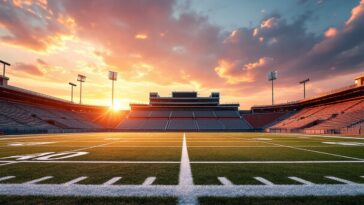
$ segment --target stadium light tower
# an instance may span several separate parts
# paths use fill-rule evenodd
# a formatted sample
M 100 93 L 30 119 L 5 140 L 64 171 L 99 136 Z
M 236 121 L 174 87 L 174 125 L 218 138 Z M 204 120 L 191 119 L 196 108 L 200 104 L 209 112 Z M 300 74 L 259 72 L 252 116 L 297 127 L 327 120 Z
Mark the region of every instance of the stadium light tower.
M 0 60 L 0 63 L 3 64 L 3 77 L 7 77 L 5 75 L 6 66 L 11 66 L 10 63 L 8 63 L 4 61 Z
M 272 105 L 274 105 L 274 82 L 273 84 L 274 80 L 276 80 L 278 76 L 278 75 L 277 71 L 272 71 L 268 73 L 268 81 L 271 81 L 272 83 Z
M 114 108 L 114 81 L 118 80 L 117 79 L 117 72 L 111 71 L 109 71 L 109 78 L 112 82 L 112 108 Z
M 82 83 L 85 82 L 86 76 L 79 74 L 78 75 L 77 81 L 81 82 L 80 83 L 80 105 L 82 102 Z
M 77 86 L 77 85 L 71 82 L 69 82 L 69 84 L 71 87 L 71 101 L 73 104 L 73 87 Z
M 304 100 L 306 96 L 306 83 L 310 81 L 310 79 L 308 78 L 304 80 L 299 82 L 301 84 L 303 84 L 304 90 Z

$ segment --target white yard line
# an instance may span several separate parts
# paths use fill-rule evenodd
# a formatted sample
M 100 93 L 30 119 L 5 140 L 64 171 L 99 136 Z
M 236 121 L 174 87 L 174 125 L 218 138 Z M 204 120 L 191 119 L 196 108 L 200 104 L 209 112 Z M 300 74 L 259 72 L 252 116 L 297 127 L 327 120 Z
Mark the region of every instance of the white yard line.
M 115 184 L 115 183 L 121 179 L 123 178 L 121 177 L 114 177 L 104 183 L 102 184 L 106 186 Z
M 264 143 L 276 145 L 278 145 L 282 147 L 285 147 L 298 150 L 311 152 L 321 154 L 333 156 L 349 159 L 359 160 L 360 161 L 364 161 L 364 159 L 353 157 L 351 157 L 343 155 L 336 154 L 325 152 L 319 151 L 308 149 L 296 147 L 285 145 L 283 145 L 275 143 L 265 142 L 261 142 Z
M 180 199 L 185 197 L 183 190 L 180 189 L 178 185 L 153 185 L 149 186 L 133 185 L 112 185 L 108 186 L 100 185 L 84 185 L 76 184 L 67 186 L 56 184 L 0 184 L 0 195 L 34 196 L 71 196 L 114 197 L 118 196 L 119 197 L 177 197 Z M 312 185 L 308 189 L 306 185 L 276 185 L 272 186 L 260 185 L 238 185 L 232 186 L 210 185 L 194 185 L 189 187 L 194 190 L 187 196 L 196 198 L 205 196 L 208 197 L 266 197 L 270 196 L 274 197 L 303 196 L 349 196 L 364 195 L 364 184 L 354 184 L 350 185 L 346 184 L 328 184 L 318 185 Z M 192 203 L 184 203 L 187 204 L 196 204 L 197 200 Z
M 181 194 L 179 198 L 178 199 L 178 204 L 181 205 L 193 205 L 198 204 L 198 202 L 197 197 L 193 196 L 194 189 L 192 173 L 189 157 L 188 152 L 186 139 L 186 135 L 184 132 L 183 137 L 183 141 L 181 157 L 180 169 L 179 178 L 179 182 L 178 187 Z
M 15 176 L 4 176 L 6 177 L 2 177 L 1 176 L 0 181 L 4 181 L 10 179 L 15 178 Z
M 14 164 L 18 163 L 18 161 L 4 161 L 4 164 L 0 164 L 0 166 L 6 166 L 4 165 Z
M 234 184 L 232 182 L 225 177 L 218 177 L 218 179 L 222 185 L 228 186 L 232 186 Z
M 309 181 L 305 180 L 304 179 L 292 176 L 293 177 L 287 177 L 290 179 L 305 185 L 313 185 L 315 184 Z
M 358 163 L 364 163 L 364 161 L 342 160 L 318 160 L 316 161 L 309 160 L 305 161 L 191 161 L 190 164 L 325 164 Z M 87 161 L 77 161 L 71 160 L 73 161 L 49 160 L 39 161 L 33 160 L 11 161 L 6 161 L 2 160 L 0 163 L 35 163 L 35 164 L 39 163 L 52 164 L 52 163 L 59 164 L 180 164 L 180 161 L 91 161 L 93 160 Z
M 263 184 L 268 186 L 272 186 L 275 185 L 275 184 L 268 180 L 262 177 L 254 177 L 254 179 L 255 179 Z
M 79 177 L 70 181 L 67 182 L 62 185 L 72 185 L 77 183 L 81 181 L 87 179 L 85 178 L 89 178 L 85 176 L 81 177 Z
M 47 176 L 45 177 L 44 177 L 37 179 L 26 182 L 23 184 L 34 184 L 50 179 L 54 177 L 52 176 Z
M 263 141 L 259 141 L 251 139 L 253 140 L 250 141 L 265 143 L 263 144 L 275 145 L 280 147 L 284 147 L 293 149 L 298 150 L 310 152 L 321 154 L 333 156 L 349 159 L 359 160 L 360 161 L 364 161 L 364 159 L 353 157 L 351 157 L 343 155 L 336 154 L 325 152 L 319 151 L 308 149 L 297 147 L 286 145 L 279 144 L 270 142 Z M 237 137 L 232 137 L 235 138 Z
M 344 179 L 332 176 L 326 176 L 324 177 L 338 182 L 340 182 L 346 184 L 357 184 L 357 183 Z
M 143 186 L 149 186 L 153 184 L 156 179 L 156 177 L 150 177 L 146 178 L 142 185 Z

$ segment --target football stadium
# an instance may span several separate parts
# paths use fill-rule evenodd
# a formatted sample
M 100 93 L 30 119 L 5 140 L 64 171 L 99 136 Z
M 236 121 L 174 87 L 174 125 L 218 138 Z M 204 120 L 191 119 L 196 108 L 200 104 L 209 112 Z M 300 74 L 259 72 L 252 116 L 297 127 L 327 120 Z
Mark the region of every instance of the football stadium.
M 286 6 L 265 2 L 272 15 L 253 2 L 230 2 L 229 6 L 223 6 L 215 1 L 206 2 L 191 1 L 188 5 L 180 1 L 66 1 L 5 1 L 0 1 L 0 66 L 3 70 L 0 76 L 0 204 L 169 204 L 188 205 L 249 204 L 253 205 L 282 204 L 315 205 L 364 204 L 364 15 L 364 1 L 312 1 L 286 2 L 288 6 L 298 5 L 305 14 L 290 22 L 282 18 L 292 18 L 281 9 Z M 224 15 L 236 12 L 233 8 L 257 9 L 264 19 L 256 25 L 252 22 L 231 32 L 225 32 L 230 26 L 217 20 L 222 18 L 233 25 L 235 21 L 226 16 L 221 17 L 218 11 L 222 10 Z M 328 29 L 316 12 L 330 13 L 335 7 L 335 15 Z M 213 74 L 194 66 L 210 65 L 212 57 L 218 65 L 213 69 Z M 77 76 L 77 83 L 70 82 L 64 87 L 65 76 Z M 316 24 L 327 30 L 321 35 L 315 35 Z M 126 66 L 130 59 L 138 63 L 130 65 L 130 69 L 120 69 L 115 65 Z M 100 50 L 94 49 L 90 42 L 105 46 Z M 254 51 L 265 57 L 249 58 Z M 36 63 L 31 65 L 21 62 L 23 58 Z M 134 32 L 129 40 L 122 35 Z M 58 42 L 44 50 L 43 45 Z M 122 102 L 127 102 L 127 108 L 120 109 Z M 286 55 L 294 61 L 282 61 Z M 251 14 L 248 19 L 262 18 Z M 215 19 L 217 25 L 213 25 L 208 19 Z M 108 72 L 108 80 L 100 78 Z M 170 51 L 162 50 L 173 44 Z M 306 30 L 306 26 L 312 26 L 313 30 Z M 220 44 L 212 44 L 216 40 L 221 40 Z M 281 44 L 286 38 L 289 44 Z M 120 42 L 126 48 L 117 47 Z M 215 37 L 209 35 L 218 31 Z

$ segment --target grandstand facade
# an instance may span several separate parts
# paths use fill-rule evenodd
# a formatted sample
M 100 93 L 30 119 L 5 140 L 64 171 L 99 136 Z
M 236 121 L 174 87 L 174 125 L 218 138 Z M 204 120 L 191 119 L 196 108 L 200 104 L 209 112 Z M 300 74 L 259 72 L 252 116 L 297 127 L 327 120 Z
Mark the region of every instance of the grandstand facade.
M 275 114 L 284 116 L 282 118 L 278 118 L 266 126 L 260 127 L 271 132 L 275 132 L 284 133 L 288 132 L 312 134 L 349 134 L 364 135 L 364 76 L 360 76 L 355 79 L 355 84 L 351 85 L 322 94 L 321 95 L 289 103 L 265 106 L 253 106 L 250 114 L 245 115 L 246 120 L 252 124 L 255 124 L 250 121 L 261 123 L 265 120 L 264 119 Z
M 149 104 L 130 104 L 131 111 L 115 112 L 104 106 L 83 105 L 9 85 L 7 81 L 0 85 L 0 133 L 11 134 L 34 133 L 81 132 L 110 131 L 183 131 L 200 132 L 219 131 L 223 132 L 238 131 L 265 131 L 279 133 L 286 133 L 290 132 L 312 134 L 349 134 L 364 135 L 364 75 L 355 79 L 356 84 L 331 91 L 309 98 L 288 103 L 263 106 L 253 106 L 251 110 L 239 111 L 239 103 L 220 104 L 220 93 L 214 92 L 209 96 L 198 96 L 197 92 L 174 92 L 168 97 L 162 97 L 157 93 L 153 92 L 149 94 Z
M 120 121 L 120 117 L 113 115 L 115 119 L 111 119 L 111 115 L 107 113 L 108 107 L 75 104 L 65 100 L 27 90 L 8 85 L 0 85 L 0 133 L 11 134 L 36 133 L 48 133 L 71 132 L 79 132 L 104 131 L 115 126 L 112 121 L 116 120 Z
M 238 111 L 239 104 L 220 104 L 220 93 L 211 93 L 211 95 L 207 97 L 198 97 L 197 92 L 172 92 L 172 97 L 162 97 L 157 93 L 150 93 L 149 98 L 149 104 L 130 104 L 131 110 L 127 118 L 124 119 L 115 129 L 134 131 L 132 130 L 154 131 L 243 131 L 250 130 L 251 126 L 241 117 Z

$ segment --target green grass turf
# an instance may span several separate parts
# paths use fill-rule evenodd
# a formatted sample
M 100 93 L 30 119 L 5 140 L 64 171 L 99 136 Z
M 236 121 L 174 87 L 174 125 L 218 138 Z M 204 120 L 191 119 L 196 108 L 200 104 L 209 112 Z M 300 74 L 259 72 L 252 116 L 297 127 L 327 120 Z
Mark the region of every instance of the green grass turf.
M 139 198 L 133 197 L 126 197 L 122 198 L 118 197 L 113 198 L 99 197 L 55 197 L 33 196 L 0 196 L 0 204 L 5 205 L 21 205 L 25 204 L 30 205 L 66 205 L 64 204 L 71 205 L 85 204 L 108 205 L 141 205 L 145 204 L 152 205 L 174 205 L 178 202 L 176 198 L 166 197 L 162 198 L 152 197 Z
M 153 184 L 173 185 L 178 183 L 179 164 L 50 164 L 29 164 L 21 163 L 19 164 L 14 164 L 3 166 L 1 168 L 1 176 L 15 176 L 17 177 L 0 183 L 21 183 L 46 176 L 53 176 L 54 178 L 47 180 L 41 183 L 53 183 L 57 184 L 66 182 L 81 176 L 87 176 L 88 178 L 80 182 L 80 184 L 101 184 L 114 177 L 122 176 L 122 179 L 115 184 L 142 184 L 147 177 L 155 176 L 156 180 Z
M 305 151 L 297 150 L 291 148 L 281 147 L 250 147 L 228 148 L 223 147 L 221 148 L 217 147 L 211 148 L 205 148 L 189 147 L 188 149 L 191 162 L 192 161 L 253 161 L 257 160 L 266 161 L 277 160 L 281 161 L 300 160 L 349 160 L 344 158 L 322 154 Z
M 38 135 L 17 136 L 10 139 L 0 139 L 0 157 L 24 154 L 31 154 L 43 152 L 59 152 L 99 145 L 107 143 L 113 144 L 83 150 L 90 154 L 62 160 L 96 160 L 167 161 L 179 161 L 181 157 L 182 133 L 77 133 L 75 134 Z M 364 157 L 364 147 L 358 147 L 322 144 L 327 141 L 340 142 L 364 142 L 364 140 L 356 139 L 341 139 L 287 134 L 283 135 L 256 133 L 186 133 L 190 161 L 235 161 L 310 160 L 351 160 L 343 158 L 282 147 L 275 147 L 268 143 L 274 143 L 283 145 L 304 147 L 308 149 L 355 157 Z M 89 176 L 86 180 L 80 182 L 80 184 L 101 184 L 114 177 L 123 177 L 117 184 L 141 184 L 147 177 L 156 176 L 157 178 L 154 184 L 178 184 L 179 164 L 90 164 L 20 163 L 0 166 L 0 176 L 13 175 L 17 177 L 1 183 L 20 183 L 46 176 L 55 176 L 41 183 L 63 183 L 81 176 Z M 261 176 L 277 184 L 299 184 L 286 177 L 295 176 L 316 183 L 332 184 L 337 182 L 324 178 L 324 176 L 334 176 L 360 183 L 364 183 L 364 179 L 359 177 L 364 175 L 364 164 L 344 163 L 346 164 L 191 164 L 195 184 L 220 184 L 216 177 L 226 177 L 235 184 L 261 184 L 252 177 Z M 0 196 L 0 204 L 126 204 L 176 204 L 176 199 L 172 198 L 107 198 L 73 197 L 6 197 Z M 200 204 L 336 204 L 363 204 L 363 197 L 305 197 L 283 198 L 210 198 L 206 197 L 200 199 Z M 51 141 L 58 142 L 53 144 L 32 146 L 14 147 L 8 147 L 7 144 L 11 142 L 48 142 Z M 246 146 L 237 148 L 223 147 L 208 147 L 211 146 Z M 255 138 L 268 138 L 273 139 L 265 141 Z M 193 147 L 195 146 L 208 146 L 206 147 Z
M 328 164 L 191 164 L 195 184 L 220 184 L 217 178 L 221 176 L 226 177 L 235 184 L 261 184 L 253 178 L 259 176 L 267 179 L 276 184 L 300 184 L 288 178 L 290 176 L 296 176 L 314 183 L 331 184 L 335 184 L 339 183 L 323 177 L 326 176 L 334 176 L 360 183 L 364 183 L 364 179 L 359 176 L 364 176 L 364 164 L 347 163 L 345 164 Z
M 267 197 L 263 198 L 253 197 L 249 197 L 227 198 L 217 198 L 207 197 L 199 198 L 200 205 L 219 205 L 223 204 L 236 205 L 287 205 L 291 204 L 298 205 L 341 205 L 345 204 L 356 205 L 360 205 L 364 204 L 364 196 L 342 196 L 338 197 Z
M 346 156 L 358 158 L 364 159 L 364 146 L 343 146 L 339 147 L 315 147 L 310 149 L 324 152 L 328 152 Z
M 89 154 L 67 159 L 68 160 L 119 160 L 148 161 L 179 161 L 181 157 L 181 147 L 165 147 L 161 148 L 157 147 L 99 147 L 86 150 Z

